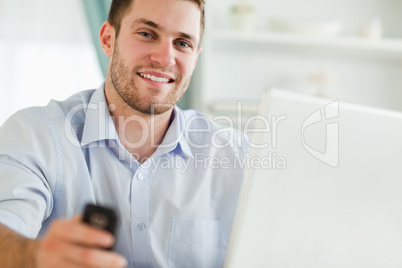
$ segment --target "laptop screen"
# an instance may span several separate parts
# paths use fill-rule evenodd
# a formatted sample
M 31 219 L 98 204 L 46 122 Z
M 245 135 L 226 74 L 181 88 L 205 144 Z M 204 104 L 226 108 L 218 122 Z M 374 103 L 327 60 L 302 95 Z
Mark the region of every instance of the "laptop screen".
M 402 267 L 402 114 L 395 112 L 356 105 L 279 90 L 268 90 L 262 99 L 260 107 L 260 114 L 265 120 L 259 120 L 262 131 L 251 141 L 251 151 L 245 179 L 242 189 L 225 262 L 225 267 L 363 267 Z

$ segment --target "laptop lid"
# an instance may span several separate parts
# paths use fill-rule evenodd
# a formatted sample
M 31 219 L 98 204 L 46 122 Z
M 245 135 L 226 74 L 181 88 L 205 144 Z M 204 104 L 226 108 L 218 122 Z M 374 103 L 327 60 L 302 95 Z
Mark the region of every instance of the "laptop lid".
M 307 267 L 402 267 L 402 113 L 388 111 L 278 90 L 268 90 L 262 98 L 259 113 L 263 116 L 254 120 L 261 132 L 254 137 L 245 179 L 241 192 L 224 267 Z

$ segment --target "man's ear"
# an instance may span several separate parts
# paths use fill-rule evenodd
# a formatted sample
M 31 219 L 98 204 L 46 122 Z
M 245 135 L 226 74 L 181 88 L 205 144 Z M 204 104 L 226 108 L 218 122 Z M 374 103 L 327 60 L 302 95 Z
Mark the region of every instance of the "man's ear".
M 199 46 L 197 49 L 195 62 L 194 63 L 194 69 L 196 67 L 198 59 L 200 53 L 203 49 L 203 47 Z
M 106 55 L 106 56 L 111 57 L 113 52 L 114 42 L 114 29 L 112 25 L 107 21 L 105 21 L 102 26 L 100 32 L 100 43 L 103 50 Z

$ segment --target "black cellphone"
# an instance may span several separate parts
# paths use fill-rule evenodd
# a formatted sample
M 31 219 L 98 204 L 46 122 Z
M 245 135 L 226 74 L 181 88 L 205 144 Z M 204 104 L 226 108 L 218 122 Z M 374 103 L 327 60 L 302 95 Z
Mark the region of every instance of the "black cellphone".
M 117 221 L 117 217 L 115 212 L 112 209 L 92 204 L 87 204 L 85 208 L 85 209 L 82 221 L 94 227 L 108 231 L 112 234 L 114 235 L 115 233 L 115 229 Z

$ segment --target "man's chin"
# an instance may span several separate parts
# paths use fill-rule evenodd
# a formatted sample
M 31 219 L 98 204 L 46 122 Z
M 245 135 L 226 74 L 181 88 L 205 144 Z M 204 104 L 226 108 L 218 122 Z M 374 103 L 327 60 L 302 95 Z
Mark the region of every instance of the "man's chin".
M 147 106 L 137 107 L 131 107 L 137 111 L 147 115 L 158 115 L 163 114 L 171 110 L 174 105 L 170 104 L 156 104 L 154 103 Z

